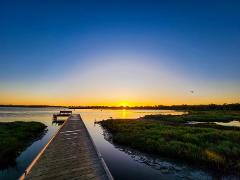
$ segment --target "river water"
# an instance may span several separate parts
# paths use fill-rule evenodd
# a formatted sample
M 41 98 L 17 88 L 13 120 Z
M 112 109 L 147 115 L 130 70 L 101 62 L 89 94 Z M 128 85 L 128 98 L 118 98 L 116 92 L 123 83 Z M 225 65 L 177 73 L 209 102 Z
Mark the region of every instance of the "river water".
M 183 114 L 180 112 L 169 110 L 91 110 L 79 109 L 72 112 L 76 113 L 80 113 L 83 120 L 97 148 L 103 157 L 108 167 L 114 178 L 123 180 L 130 179 L 217 179 L 237 179 L 237 177 L 231 176 L 227 176 L 223 177 L 222 174 L 210 172 L 189 166 L 183 163 L 152 155 L 145 154 L 122 146 L 112 144 L 104 138 L 104 132 L 98 124 L 94 124 L 95 121 L 111 118 L 137 118 L 149 114 Z M 28 147 L 17 157 L 15 166 L 0 170 L 0 179 L 18 179 L 44 146 L 58 129 L 60 125 L 52 124 L 52 114 L 65 109 L 57 108 L 24 108 L 4 107 L 0 107 L 0 122 L 25 121 L 36 121 L 44 123 L 47 127 L 47 131 L 43 137 L 33 143 Z

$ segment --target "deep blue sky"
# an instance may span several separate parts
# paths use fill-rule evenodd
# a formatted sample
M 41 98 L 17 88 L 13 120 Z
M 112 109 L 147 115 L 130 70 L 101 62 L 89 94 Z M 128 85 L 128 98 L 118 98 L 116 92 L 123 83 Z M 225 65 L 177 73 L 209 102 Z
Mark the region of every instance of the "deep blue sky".
M 239 102 L 240 88 L 240 1 L 117 1 L 16 1 L 2 0 L 0 4 L 0 76 L 2 103 L 28 103 L 32 104 L 56 102 L 66 104 L 114 104 L 125 101 L 134 104 L 208 103 Z M 189 95 L 188 91 L 193 89 L 197 94 Z M 57 100 L 64 94 L 68 94 L 65 99 Z M 66 88 L 65 83 L 73 88 Z

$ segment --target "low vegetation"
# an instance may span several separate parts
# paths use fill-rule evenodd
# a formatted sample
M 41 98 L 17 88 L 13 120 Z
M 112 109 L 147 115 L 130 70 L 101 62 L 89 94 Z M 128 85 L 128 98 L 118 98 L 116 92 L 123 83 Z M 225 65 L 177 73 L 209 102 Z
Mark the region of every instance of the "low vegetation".
M 240 132 L 239 128 L 231 128 L 231 127 L 219 129 L 212 125 L 208 127 L 206 125 L 198 127 L 185 124 L 186 121 L 202 121 L 206 122 L 210 121 L 221 121 L 225 122 L 239 117 L 239 113 L 235 112 L 230 112 L 226 114 L 226 112 L 214 112 L 192 112 L 188 115 L 175 116 L 165 115 L 153 115 L 134 120 L 113 119 L 105 120 L 100 122 L 103 128 L 107 130 L 111 135 L 113 142 L 131 147 L 145 152 L 159 154 L 159 155 L 176 159 L 180 159 L 188 162 L 194 165 L 199 165 L 227 172 L 233 171 L 236 173 L 240 173 Z M 171 122 L 169 125 L 166 121 Z
M 15 159 L 19 154 L 22 151 L 35 139 L 39 137 L 44 131 L 46 127 L 45 125 L 39 122 L 7 122 L 5 123 L 0 123 L 0 168 L 4 168 L 10 165 L 15 163 Z
M 146 119 L 151 119 L 170 122 L 189 122 L 193 121 L 198 122 L 229 122 L 235 120 L 240 120 L 240 111 L 236 111 L 218 110 L 215 111 L 190 111 L 187 113 L 183 115 L 147 115 L 143 118 Z

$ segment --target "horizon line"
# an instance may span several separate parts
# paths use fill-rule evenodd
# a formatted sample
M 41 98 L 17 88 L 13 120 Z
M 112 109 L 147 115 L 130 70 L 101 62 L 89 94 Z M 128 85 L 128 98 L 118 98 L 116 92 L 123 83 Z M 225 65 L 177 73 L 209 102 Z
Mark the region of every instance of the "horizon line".
M 237 103 L 224 103 L 218 104 L 218 103 L 200 104 L 178 104 L 166 105 L 162 104 L 154 105 L 138 105 L 134 106 L 128 105 L 125 106 L 121 105 L 110 105 L 112 106 L 106 105 L 56 105 L 38 104 L 25 104 L 27 105 L 21 104 L 0 104 L 0 107 L 6 106 L 5 107 L 9 106 L 26 107 L 111 107 L 115 108 L 120 107 L 128 108 L 137 107 L 156 107 L 163 106 L 167 107 L 176 106 L 200 106 L 215 105 L 219 106 L 228 105 L 236 105 L 240 104 L 240 102 L 235 102 Z

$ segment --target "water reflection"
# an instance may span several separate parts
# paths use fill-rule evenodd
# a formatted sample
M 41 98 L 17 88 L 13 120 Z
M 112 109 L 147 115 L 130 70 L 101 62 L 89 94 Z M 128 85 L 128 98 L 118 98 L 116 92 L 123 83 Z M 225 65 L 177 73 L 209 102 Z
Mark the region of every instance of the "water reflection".
M 2 171 L 6 169 L 13 168 L 18 166 L 17 159 L 16 159 L 18 155 L 17 154 L 13 154 L 9 157 L 2 157 L 1 160 L 3 161 L 0 161 L 0 171 Z M 28 147 L 32 145 L 35 141 L 38 141 L 42 139 L 46 134 L 48 130 L 46 128 L 40 135 L 39 133 L 39 137 L 35 138 L 28 146 Z
M 236 121 L 225 122 L 227 123 L 221 122 L 215 122 L 216 124 L 224 126 L 229 126 L 240 127 L 240 121 L 234 120 Z
M 120 150 L 128 154 L 135 161 L 139 163 L 143 163 L 145 165 L 155 169 L 159 171 L 162 176 L 167 175 L 174 177 L 174 179 L 198 179 L 200 180 L 205 179 L 209 179 L 211 178 L 208 174 L 203 172 L 203 171 L 196 169 L 190 167 L 175 161 L 158 157 L 158 156 L 146 154 L 129 148 L 123 147 L 119 147 L 118 145 L 119 150 Z

